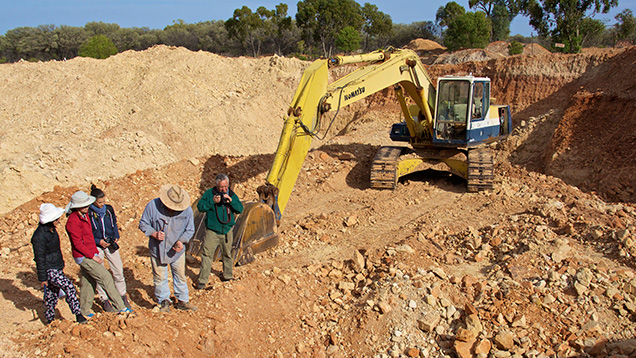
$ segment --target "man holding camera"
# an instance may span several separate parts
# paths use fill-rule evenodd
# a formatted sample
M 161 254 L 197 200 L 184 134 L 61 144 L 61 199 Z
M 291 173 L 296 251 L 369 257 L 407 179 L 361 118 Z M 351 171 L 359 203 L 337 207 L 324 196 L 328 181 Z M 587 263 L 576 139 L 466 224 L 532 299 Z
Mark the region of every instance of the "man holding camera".
M 229 188 L 229 177 L 222 173 L 217 175 L 215 181 L 216 185 L 205 192 L 199 201 L 197 207 L 200 212 L 207 214 L 206 223 L 206 232 L 202 247 L 200 271 L 196 288 L 201 289 L 205 288 L 211 271 L 212 261 L 216 248 L 220 246 L 220 251 L 223 263 L 223 272 L 222 281 L 226 281 L 233 280 L 233 267 L 234 263 L 231 251 L 233 242 L 233 233 L 232 229 L 235 223 L 235 216 L 243 211 L 243 206 L 237 195 Z

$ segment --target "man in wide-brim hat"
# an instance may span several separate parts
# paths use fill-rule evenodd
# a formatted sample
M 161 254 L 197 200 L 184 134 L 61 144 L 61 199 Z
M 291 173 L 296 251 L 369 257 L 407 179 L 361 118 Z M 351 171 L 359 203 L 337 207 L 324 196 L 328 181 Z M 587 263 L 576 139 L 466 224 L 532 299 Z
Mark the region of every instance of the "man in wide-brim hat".
M 174 184 L 161 186 L 159 193 L 159 197 L 152 200 L 146 205 L 139 223 L 139 228 L 149 239 L 148 243 L 153 273 L 153 280 L 155 288 L 155 293 L 161 312 L 169 312 L 171 303 L 168 276 L 168 265 L 172 273 L 174 293 L 177 300 L 176 308 L 184 310 L 196 310 L 196 307 L 189 302 L 189 293 L 185 271 L 185 246 L 193 236 L 195 231 L 194 227 L 193 212 L 191 206 L 190 197 L 186 191 L 178 185 Z

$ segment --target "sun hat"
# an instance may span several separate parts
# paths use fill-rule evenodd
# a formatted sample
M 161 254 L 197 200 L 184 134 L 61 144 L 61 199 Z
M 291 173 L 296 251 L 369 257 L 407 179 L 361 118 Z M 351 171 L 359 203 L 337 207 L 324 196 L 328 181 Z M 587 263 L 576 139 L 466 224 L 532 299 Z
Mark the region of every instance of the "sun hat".
M 46 224 L 54 221 L 61 217 L 64 214 L 65 210 L 54 205 L 50 203 L 44 203 L 40 205 L 40 210 L 39 219 L 41 224 Z
M 93 196 L 91 196 L 86 193 L 82 191 L 77 191 L 72 195 L 71 200 L 67 206 L 65 210 L 67 213 L 71 211 L 71 209 L 77 208 L 81 208 L 86 207 L 93 203 L 97 199 Z
M 174 184 L 168 184 L 161 187 L 159 193 L 159 197 L 162 203 L 167 207 L 172 210 L 177 211 L 182 211 L 186 209 L 190 206 L 190 198 L 189 194 L 178 185 Z

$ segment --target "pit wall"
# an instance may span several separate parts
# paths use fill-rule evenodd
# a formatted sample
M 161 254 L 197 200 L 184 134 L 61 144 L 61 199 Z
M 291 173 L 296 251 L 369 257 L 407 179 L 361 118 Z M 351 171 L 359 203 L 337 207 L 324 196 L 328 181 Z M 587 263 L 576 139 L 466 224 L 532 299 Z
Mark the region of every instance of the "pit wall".
M 596 192 L 607 201 L 636 202 L 636 195 L 633 188 L 636 181 L 636 126 L 636 70 L 633 65 L 636 61 L 636 46 L 621 51 L 600 49 L 573 55 L 562 55 L 514 56 L 509 58 L 479 62 L 468 62 L 457 65 L 436 65 L 429 68 L 431 75 L 436 78 L 447 74 L 485 76 L 492 78 L 492 95 L 498 103 L 511 105 L 514 126 L 519 127 L 541 116 L 544 120 L 523 138 L 525 142 L 517 147 L 511 161 L 528 169 L 561 178 L 568 183 L 589 192 Z

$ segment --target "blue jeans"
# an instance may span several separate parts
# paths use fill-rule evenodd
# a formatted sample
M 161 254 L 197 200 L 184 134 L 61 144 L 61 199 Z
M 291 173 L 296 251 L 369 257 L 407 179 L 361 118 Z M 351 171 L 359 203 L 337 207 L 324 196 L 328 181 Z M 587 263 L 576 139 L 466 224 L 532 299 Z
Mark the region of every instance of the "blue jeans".
M 151 261 L 153 273 L 153 281 L 155 288 L 155 294 L 159 304 L 166 300 L 170 300 L 170 292 L 168 276 L 168 267 L 169 265 L 172 273 L 174 293 L 176 298 L 180 301 L 187 302 L 189 301 L 189 294 L 185 272 L 185 253 L 183 253 L 176 261 L 169 264 L 159 264 L 156 258 L 151 256 Z

